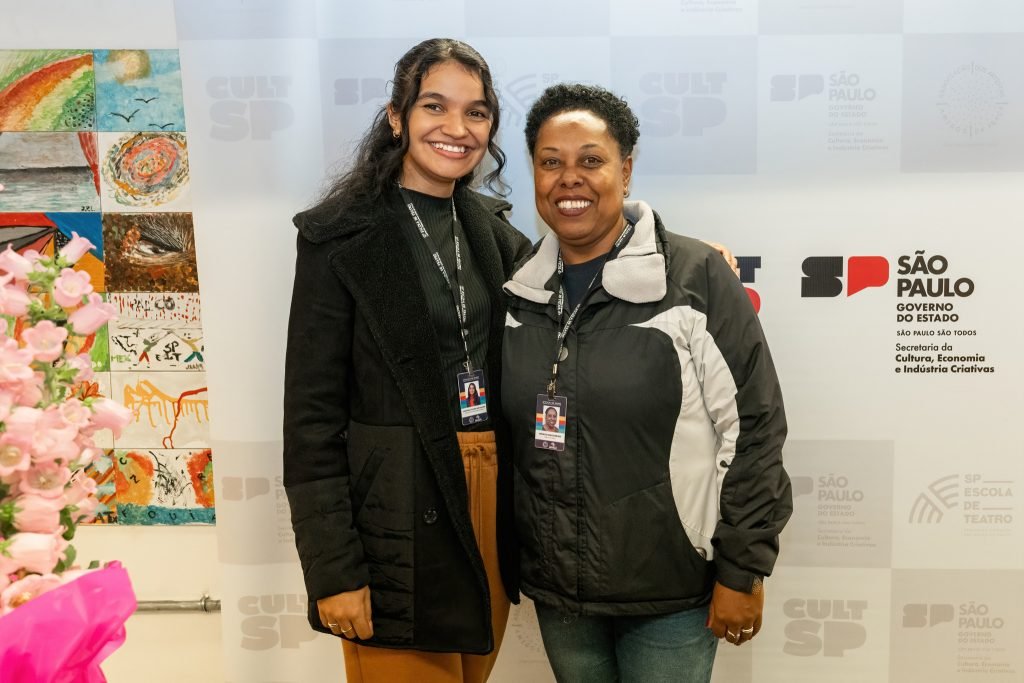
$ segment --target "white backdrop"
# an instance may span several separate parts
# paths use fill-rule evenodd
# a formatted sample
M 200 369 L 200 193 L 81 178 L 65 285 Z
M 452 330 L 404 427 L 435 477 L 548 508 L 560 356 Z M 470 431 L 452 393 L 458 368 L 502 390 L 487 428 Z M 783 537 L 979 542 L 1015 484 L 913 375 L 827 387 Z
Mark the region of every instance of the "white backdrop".
M 744 283 L 756 293 L 783 384 L 791 428 L 785 459 L 794 481 L 796 509 L 775 574 L 768 582 L 765 628 L 750 647 L 722 648 L 715 676 L 720 681 L 1023 681 L 1024 665 L 1024 533 L 1018 489 L 1024 481 L 1024 449 L 1017 434 L 1022 397 L 1020 282 L 1015 254 L 1024 246 L 1024 5 L 1018 0 L 601 0 L 583 3 L 381 0 L 376 2 L 179 0 L 173 6 L 184 85 L 216 468 L 225 676 L 234 683 L 338 681 L 342 664 L 336 640 L 313 635 L 305 625 L 303 590 L 280 480 L 281 375 L 295 236 L 289 217 L 309 204 L 380 106 L 394 61 L 414 42 L 439 34 L 466 39 L 489 60 L 504 102 L 502 144 L 509 156 L 514 223 L 533 237 L 539 232 L 521 129 L 525 112 L 545 85 L 564 79 L 601 83 L 626 96 L 642 121 L 632 195 L 650 202 L 676 232 L 723 241 L 744 258 Z M 551 680 L 529 605 L 515 609 L 494 681 Z M 107 21 L 89 19 L 110 2 L 51 15 L 36 29 L 65 45 L 96 47 Z M 137 19 L 121 36 L 170 19 L 167 3 L 117 3 Z

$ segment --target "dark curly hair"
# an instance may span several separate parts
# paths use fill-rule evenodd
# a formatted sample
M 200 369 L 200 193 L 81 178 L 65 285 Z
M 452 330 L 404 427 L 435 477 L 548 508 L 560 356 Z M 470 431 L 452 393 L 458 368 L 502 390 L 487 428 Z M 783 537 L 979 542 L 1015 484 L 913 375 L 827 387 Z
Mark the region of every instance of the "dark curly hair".
M 374 204 L 379 202 L 388 188 L 395 186 L 401 174 L 403 161 L 409 145 L 408 122 L 411 111 L 419 95 L 421 83 L 427 72 L 436 65 L 450 61 L 457 62 L 481 79 L 485 99 L 491 112 L 491 126 L 487 149 L 495 164 L 494 170 L 484 176 L 484 182 L 494 192 L 504 195 L 506 186 L 501 177 L 506 161 L 506 156 L 495 141 L 500 121 L 500 107 L 489 67 L 481 55 L 470 45 L 456 39 L 434 38 L 419 43 L 404 54 L 396 64 L 389 103 L 401 120 L 401 137 L 395 140 L 388 118 L 386 106 L 382 106 L 359 143 L 350 166 L 327 190 L 312 211 L 318 223 L 334 221 L 352 201 Z M 470 173 L 456 181 L 456 187 L 471 183 L 476 173 Z
M 601 87 L 576 83 L 562 83 L 548 87 L 534 103 L 528 114 L 525 129 L 526 141 L 531 157 L 534 153 L 539 129 L 551 117 L 568 111 L 587 111 L 595 115 L 606 123 L 610 135 L 616 140 L 623 158 L 631 154 L 639 136 L 639 121 L 624 99 Z

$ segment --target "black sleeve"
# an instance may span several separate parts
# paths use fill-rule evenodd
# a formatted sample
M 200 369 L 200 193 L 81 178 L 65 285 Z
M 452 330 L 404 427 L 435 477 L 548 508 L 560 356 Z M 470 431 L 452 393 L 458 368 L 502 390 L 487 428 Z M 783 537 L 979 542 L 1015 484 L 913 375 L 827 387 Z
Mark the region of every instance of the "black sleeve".
M 291 510 L 292 522 L 308 595 L 313 600 L 360 588 L 370 583 L 362 543 L 354 526 L 349 490 L 349 469 L 346 448 L 346 431 L 348 427 L 354 302 L 328 264 L 329 245 L 316 245 L 299 236 L 286 351 L 284 398 L 284 483 Z
M 792 513 L 790 481 L 783 467 L 782 450 L 788 430 L 780 385 L 759 320 L 742 286 L 729 267 L 717 252 L 709 252 L 706 261 L 708 299 L 707 328 L 708 338 L 704 348 L 704 399 L 720 436 L 720 447 L 716 458 L 726 470 L 720 486 L 720 520 L 714 533 L 715 559 L 719 582 L 735 590 L 750 592 L 754 579 L 770 575 L 779 551 L 779 535 Z

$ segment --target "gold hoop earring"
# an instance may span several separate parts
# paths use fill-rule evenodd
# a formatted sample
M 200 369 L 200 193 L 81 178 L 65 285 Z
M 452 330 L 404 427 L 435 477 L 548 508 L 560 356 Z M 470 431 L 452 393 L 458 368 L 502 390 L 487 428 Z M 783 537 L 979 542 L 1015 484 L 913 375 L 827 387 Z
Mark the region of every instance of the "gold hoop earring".
M 630 193 L 630 189 L 626 188 L 624 190 L 624 197 L 629 197 Z
M 396 130 L 393 129 L 392 133 L 393 139 L 397 140 L 401 138 L 401 134 L 400 131 Z

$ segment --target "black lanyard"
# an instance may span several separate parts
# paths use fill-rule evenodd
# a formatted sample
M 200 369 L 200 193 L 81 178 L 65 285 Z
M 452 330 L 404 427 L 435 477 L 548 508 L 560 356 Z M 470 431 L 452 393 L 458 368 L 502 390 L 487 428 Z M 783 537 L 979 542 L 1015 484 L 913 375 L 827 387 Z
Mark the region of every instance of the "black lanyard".
M 406 204 L 408 210 L 422 237 L 431 251 L 434 262 L 446 282 L 454 304 L 460 332 L 466 358 L 464 365 L 467 372 L 472 372 L 473 367 L 469 349 L 466 326 L 468 317 L 466 301 L 465 289 L 461 281 L 462 263 L 459 239 L 457 229 L 458 220 L 453 196 L 451 200 L 452 216 L 452 231 L 454 243 L 456 263 L 454 278 L 454 286 L 437 248 L 418 213 L 407 190 L 399 184 L 399 190 Z
M 605 257 L 600 269 L 593 276 L 585 292 L 570 314 L 563 328 L 556 336 L 556 347 L 554 359 L 552 365 L 552 375 L 547 387 L 548 398 L 554 398 L 557 384 L 558 365 L 560 361 L 564 341 L 584 304 L 594 289 L 597 280 L 607 262 L 616 256 L 628 240 L 634 229 L 634 225 L 627 221 L 623 231 L 615 242 L 611 251 Z M 557 272 L 559 276 L 559 290 L 557 304 L 557 316 L 560 321 L 564 313 L 565 291 L 561 281 L 564 270 L 564 263 L 560 249 L 557 258 Z

